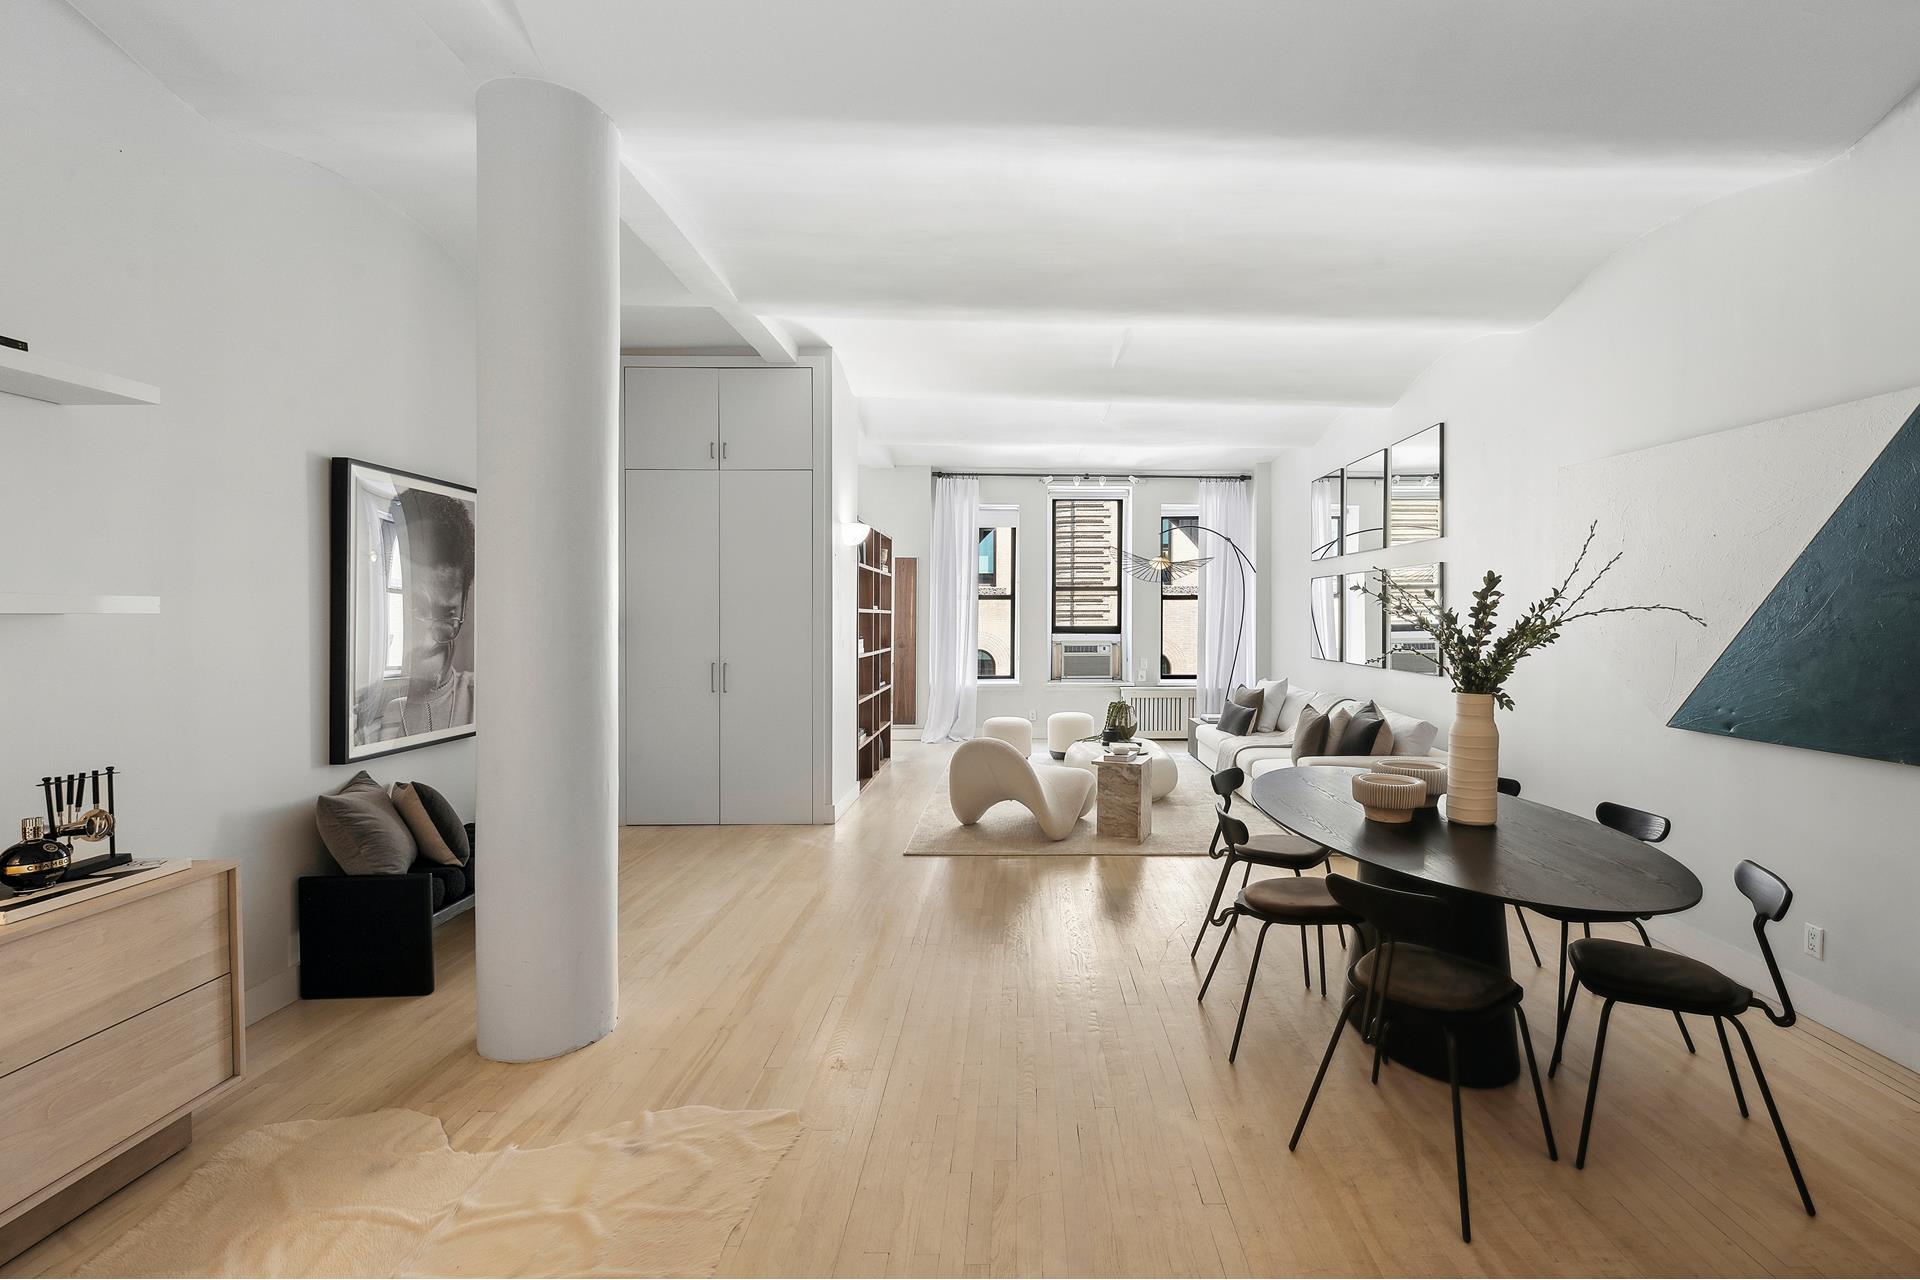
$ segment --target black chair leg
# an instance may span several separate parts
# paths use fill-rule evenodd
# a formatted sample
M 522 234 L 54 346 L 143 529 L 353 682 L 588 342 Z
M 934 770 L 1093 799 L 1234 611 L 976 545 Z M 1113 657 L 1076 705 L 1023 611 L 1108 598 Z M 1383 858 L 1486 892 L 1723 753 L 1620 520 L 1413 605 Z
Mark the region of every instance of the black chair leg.
M 1576 1169 L 1583 1169 L 1589 1141 L 1591 1125 L 1600 1077 L 1605 1039 L 1614 1001 L 1610 999 L 1603 1003 L 1597 1031 L 1581 1133 L 1575 1164 Z
M 1758 1087 L 1771 1119 L 1806 1212 L 1810 1217 L 1815 1215 L 1815 1209 L 1799 1166 L 1749 1035 L 1736 1017 L 1733 1024 L 1741 1039 Z
M 1343 1004 L 1319 1066 L 1288 1144 L 1290 1152 L 1296 1149 L 1319 1089 L 1357 999 L 1357 995 L 1349 995 Z
M 1555 1078 L 1562 1058 L 1566 1035 L 1569 1028 L 1572 1010 L 1578 994 L 1579 981 L 1576 975 L 1569 990 L 1563 990 L 1556 1011 L 1556 1030 L 1553 1050 L 1547 1075 L 1549 1079 Z
M 1467 1176 L 1460 1099 L 1456 1036 L 1450 1027 L 1445 1029 L 1452 1109 L 1452 1114 L 1462 1238 L 1464 1242 L 1471 1242 Z
M 1564 1032 L 1565 1021 L 1558 1012 L 1568 1003 L 1568 923 L 1563 921 L 1560 927 L 1560 938 L 1558 976 L 1556 999 L 1556 1015 L 1562 1031 L 1556 1037 L 1555 1050 L 1549 1070 L 1549 1077 L 1552 1077 L 1560 1057 L 1560 1039 Z
M 1243 865 L 1242 889 L 1246 888 L 1249 882 L 1252 863 L 1248 862 Z
M 1303 980 L 1306 991 L 1311 993 L 1313 985 L 1312 970 L 1310 961 L 1306 926 L 1300 926 L 1298 930 L 1303 971 Z
M 1237 911 L 1229 917 L 1218 950 L 1196 999 L 1202 1003 L 1239 918 Z
M 1201 925 L 1190 952 L 1190 960 L 1196 956 L 1208 926 L 1218 909 L 1234 860 L 1229 858 L 1223 868 Z
M 1696 1052 L 1695 1045 L 1682 1016 L 1678 1011 L 1674 1011 L 1673 1016 L 1688 1051 L 1691 1055 Z M 1650 948 L 1654 947 L 1651 940 L 1641 921 L 1635 918 L 1631 922 L 1638 933 L 1644 945 Z
M 1324 935 L 1324 926 L 1316 926 L 1315 931 L 1320 985 L 1323 1001 L 1327 994 Z
M 1533 938 L 1523 910 L 1515 903 L 1512 909 L 1522 929 L 1524 938 L 1528 946 L 1537 968 L 1542 967 L 1542 961 Z
M 1735 1063 L 1731 1054 L 1723 1019 L 1715 1017 L 1715 1026 L 1739 1109 L 1742 1118 L 1749 1118 L 1749 1113 Z
M 1263 922 L 1256 941 L 1256 946 L 1249 967 L 1249 971 L 1229 1056 L 1230 1065 L 1236 1060 L 1238 1048 L 1241 1038 L 1266 934 L 1271 926 L 1271 922 Z
M 1557 1162 L 1557 1148 L 1554 1137 L 1528 1026 L 1523 1009 L 1516 1003 L 1514 1010 L 1541 1119 L 1549 1158 Z
M 1374 1041 L 1374 1051 L 1370 1082 L 1377 1085 L 1382 1064 L 1384 1060 L 1384 1046 L 1390 1033 L 1391 1022 L 1383 1018 L 1376 1029 Z

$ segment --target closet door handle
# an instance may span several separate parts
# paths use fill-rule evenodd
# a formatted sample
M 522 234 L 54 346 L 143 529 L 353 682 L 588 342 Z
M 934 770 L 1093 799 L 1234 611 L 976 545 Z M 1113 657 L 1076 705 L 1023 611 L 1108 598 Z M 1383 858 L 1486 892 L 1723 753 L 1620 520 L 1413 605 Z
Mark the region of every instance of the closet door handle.
M 717 663 L 710 663 L 710 694 L 718 691 L 716 674 L 717 670 Z
M 709 456 L 711 460 L 716 457 L 716 448 L 715 443 L 710 441 L 709 448 Z
M 723 694 L 727 692 L 728 679 L 727 681 L 728 664 L 724 662 L 721 665 L 721 691 Z
M 726 442 L 722 441 L 720 447 L 720 455 L 722 460 L 726 459 L 728 455 L 728 447 Z

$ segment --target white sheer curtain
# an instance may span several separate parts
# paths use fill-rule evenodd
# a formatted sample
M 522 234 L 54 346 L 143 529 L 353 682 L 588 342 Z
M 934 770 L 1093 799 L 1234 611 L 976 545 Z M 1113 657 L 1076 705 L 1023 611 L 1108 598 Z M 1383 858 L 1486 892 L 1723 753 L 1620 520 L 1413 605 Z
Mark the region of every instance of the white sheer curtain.
M 1252 494 L 1245 480 L 1206 479 L 1199 482 L 1198 524 L 1216 534 L 1197 534 L 1202 551 L 1210 559 L 1200 568 L 1198 589 L 1201 618 L 1201 640 L 1196 683 L 1196 703 L 1199 714 L 1218 714 L 1235 684 L 1251 683 L 1252 651 L 1251 627 L 1254 586 L 1252 570 L 1218 535 L 1225 535 L 1250 557 L 1253 549 Z
M 929 689 L 922 741 L 966 740 L 973 737 L 977 718 L 977 678 L 979 487 L 977 479 L 946 477 L 937 479 L 932 512 L 929 581 Z

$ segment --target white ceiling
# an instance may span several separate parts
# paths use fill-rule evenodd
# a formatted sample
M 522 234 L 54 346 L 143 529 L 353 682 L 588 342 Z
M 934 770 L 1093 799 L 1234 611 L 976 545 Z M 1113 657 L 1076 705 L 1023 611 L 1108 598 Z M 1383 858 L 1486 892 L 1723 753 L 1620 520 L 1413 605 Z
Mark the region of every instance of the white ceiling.
M 472 254 L 472 88 L 495 74 L 538 74 L 584 91 L 616 119 L 629 165 L 732 296 L 688 286 L 629 232 L 622 278 L 628 343 L 696 350 L 734 347 L 737 309 L 840 352 L 863 407 L 869 457 L 968 466 L 1237 467 L 1314 438 L 1340 406 L 1389 404 L 1433 357 L 1467 339 L 1532 324 L 1613 251 L 1687 210 L 1732 191 L 1813 166 L 1847 148 L 1920 82 L 1920 4 L 1898 0 L 1069 0 L 756 0 L 331 0 L 327 5 L 228 0 L 69 0 L 134 58 L 215 123 L 340 172 L 417 220 L 462 257 Z

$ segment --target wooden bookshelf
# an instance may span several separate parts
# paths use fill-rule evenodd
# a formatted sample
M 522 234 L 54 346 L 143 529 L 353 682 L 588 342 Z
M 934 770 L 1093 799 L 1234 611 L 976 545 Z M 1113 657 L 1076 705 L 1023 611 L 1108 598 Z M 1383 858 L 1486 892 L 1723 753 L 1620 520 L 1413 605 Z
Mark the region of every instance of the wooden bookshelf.
M 856 697 L 858 702 L 857 730 L 858 778 L 863 789 L 889 761 L 894 717 L 893 702 L 894 587 L 891 538 L 872 529 L 860 545 L 857 600 L 858 674 Z

